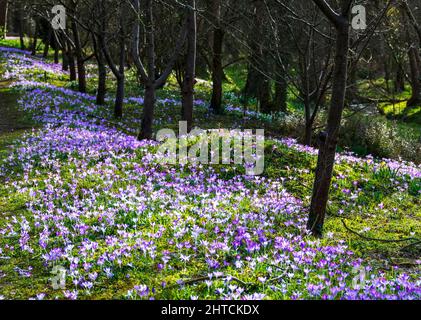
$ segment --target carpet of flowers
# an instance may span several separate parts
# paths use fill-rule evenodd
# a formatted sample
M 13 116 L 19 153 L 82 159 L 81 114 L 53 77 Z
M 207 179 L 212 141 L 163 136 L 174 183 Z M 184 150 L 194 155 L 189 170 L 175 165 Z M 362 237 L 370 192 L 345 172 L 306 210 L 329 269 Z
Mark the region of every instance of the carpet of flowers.
M 185 166 L 163 166 L 159 164 L 156 142 L 141 141 L 110 126 L 108 122 L 90 116 L 96 107 L 92 97 L 61 88 L 29 81 L 27 70 L 21 66 L 33 65 L 32 69 L 41 69 L 46 72 L 59 73 L 57 66 L 35 60 L 25 53 L 2 48 L 0 54 L 7 59 L 7 78 L 20 80 L 14 84 L 23 93 L 18 105 L 44 126 L 26 134 L 0 164 L 0 177 L 5 184 L 0 188 L 8 194 L 24 199 L 25 210 L 17 215 L 0 212 L 0 264 L 9 260 L 29 261 L 13 268 L 18 277 L 32 279 L 41 273 L 47 280 L 54 265 L 66 268 L 66 288 L 54 291 L 48 281 L 30 298 L 43 299 L 65 298 L 72 299 L 101 298 L 138 299 L 205 299 L 421 299 L 421 281 L 419 269 L 409 273 L 396 267 L 391 271 L 378 271 L 354 255 L 344 241 L 328 237 L 322 240 L 315 239 L 306 234 L 305 226 L 307 213 L 302 201 L 285 190 L 282 179 L 242 176 L 237 167 Z M 390 161 L 377 162 L 370 158 L 362 159 L 343 154 L 338 161 L 370 167 L 374 172 L 386 166 L 397 172 L 396 187 L 408 191 L 411 179 L 421 177 L 421 169 L 413 164 Z M 275 144 L 313 155 L 316 150 L 301 146 L 291 139 L 285 139 Z M 2 292 L 0 286 L 0 298 L 12 298 L 11 292 Z M 368 276 L 355 285 L 362 271 Z M 0 271 L 0 278 L 7 276 L 6 271 Z

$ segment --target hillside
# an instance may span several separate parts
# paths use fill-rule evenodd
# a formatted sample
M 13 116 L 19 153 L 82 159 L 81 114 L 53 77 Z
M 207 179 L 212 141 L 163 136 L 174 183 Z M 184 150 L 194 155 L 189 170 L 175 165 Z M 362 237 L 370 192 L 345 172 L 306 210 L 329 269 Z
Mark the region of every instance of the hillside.
M 360 158 L 350 153 L 340 153 L 337 158 L 326 226 L 326 237 L 318 239 L 308 234 L 305 226 L 318 150 L 298 144 L 294 139 L 274 135 L 265 141 L 265 169 L 262 176 L 244 176 L 244 167 L 237 165 L 161 165 L 157 142 L 138 141 L 136 137 L 143 105 L 142 97 L 132 96 L 125 99 L 125 118 L 120 121 L 113 120 L 111 106 L 96 107 L 94 95 L 78 93 L 62 85 L 69 76 L 56 65 L 30 56 L 24 51 L 2 47 L 0 51 L 1 93 L 1 114 L 15 114 L 6 120 L 9 127 L 17 130 L 13 133 L 0 132 L 0 297 L 7 299 L 95 298 L 142 299 L 414 299 L 421 299 L 421 262 L 420 258 L 421 224 L 420 194 L 421 190 L 421 167 L 409 162 L 369 157 Z M 270 133 L 270 119 L 251 111 L 246 118 L 233 105 L 225 117 L 210 115 L 203 101 L 197 100 L 195 104 L 195 125 L 204 128 L 259 128 L 262 122 Z M 165 95 L 165 89 L 157 104 L 156 116 L 158 127 L 176 129 L 180 105 L 176 98 Z M 64 290 L 52 290 L 50 280 L 54 266 L 61 266 L 67 271 Z M 107 97 L 110 105 L 114 97 Z

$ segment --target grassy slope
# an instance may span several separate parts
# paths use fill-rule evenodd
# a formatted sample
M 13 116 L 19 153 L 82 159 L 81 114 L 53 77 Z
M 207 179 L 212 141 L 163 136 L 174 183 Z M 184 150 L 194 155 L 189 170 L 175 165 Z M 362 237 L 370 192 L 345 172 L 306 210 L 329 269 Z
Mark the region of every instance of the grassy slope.
M 398 239 L 413 235 L 419 238 L 421 234 L 421 223 L 420 200 L 416 197 L 419 186 L 419 181 L 414 181 L 414 193 L 401 193 L 389 183 L 394 174 L 386 171 L 381 174 L 375 174 L 361 167 L 344 164 L 336 166 L 334 185 L 338 186 L 332 190 L 330 208 L 332 213 L 340 209 L 345 209 L 345 215 L 350 227 L 359 231 L 367 228 L 371 228 L 365 234 L 371 237 L 386 239 Z M 277 151 L 273 152 L 273 142 L 269 141 L 267 146 L 265 175 L 272 178 L 285 177 L 285 187 L 294 195 L 304 200 L 307 205 L 311 192 L 311 185 L 316 161 L 315 157 L 277 145 Z M 367 241 L 348 232 L 341 223 L 342 219 L 333 215 L 329 215 L 326 226 L 327 232 L 334 232 L 336 238 L 344 239 L 350 247 L 360 256 L 374 261 L 381 268 L 388 269 L 391 263 L 400 264 L 404 267 L 413 267 L 413 261 L 419 254 L 419 250 L 415 246 L 406 250 L 401 250 L 406 244 L 374 241 Z M 36 257 L 16 257 L 7 261 L 0 261 L 0 291 L 11 297 L 18 298 L 28 298 L 41 291 L 48 285 L 49 275 Z M 25 212 L 26 195 L 18 193 L 12 194 L 6 194 L 4 189 L 0 187 L 0 211 L 4 217 L 11 217 Z M 16 108 L 16 95 L 3 87 L 1 95 L 2 107 L 11 114 L 9 127 L 22 128 L 30 126 L 31 122 L 27 119 Z M 342 205 L 345 198 L 341 190 L 348 188 L 352 189 L 355 180 L 365 181 L 362 187 L 363 192 L 359 195 L 357 207 L 348 209 Z M 205 112 L 198 117 L 197 124 L 206 127 L 225 126 L 239 120 L 234 117 L 215 118 L 209 119 Z M 115 283 L 105 291 L 98 292 L 96 298 L 102 298 L 117 297 L 127 291 L 132 283 L 123 281 Z M 0 134 L 0 154 L 5 157 L 12 141 L 19 138 L 25 130 L 19 130 Z M 13 271 L 16 265 L 23 269 L 30 265 L 34 268 L 32 279 L 20 277 Z M 138 275 L 139 279 L 145 279 L 153 276 L 154 270 L 146 270 Z M 166 116 L 173 120 L 177 113 L 169 115 L 164 110 L 158 113 L 158 118 Z M 381 203 L 390 211 L 385 212 L 378 209 Z M 168 296 L 177 297 L 177 290 L 168 292 Z M 7 276 L 1 277 L 3 271 Z M 397 212 L 391 209 L 397 207 Z

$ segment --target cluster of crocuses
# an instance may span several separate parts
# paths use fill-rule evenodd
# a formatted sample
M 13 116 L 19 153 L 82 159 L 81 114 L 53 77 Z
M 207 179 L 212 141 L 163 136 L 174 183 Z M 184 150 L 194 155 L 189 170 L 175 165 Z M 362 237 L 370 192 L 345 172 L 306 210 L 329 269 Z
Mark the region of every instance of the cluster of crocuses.
M 417 165 L 411 162 L 403 161 L 398 161 L 390 159 L 379 159 L 376 162 L 372 156 L 368 156 L 364 158 L 358 157 L 350 152 L 346 152 L 337 155 L 337 162 L 341 162 L 355 164 L 372 166 L 374 172 L 384 167 L 386 167 L 393 171 L 400 176 L 407 176 L 410 178 L 421 178 L 421 165 Z M 285 139 L 279 140 L 279 142 L 291 148 L 300 152 L 308 153 L 313 155 L 317 155 L 318 150 L 312 147 L 299 144 L 295 139 L 289 138 L 283 138 Z
M 0 53 L 1 59 L 7 61 L 7 66 L 5 74 L 3 76 L 4 79 L 17 80 L 24 80 L 29 78 L 32 80 L 38 79 L 42 80 L 49 76 L 65 76 L 68 72 L 63 71 L 61 65 L 46 62 L 42 59 L 30 56 L 30 52 L 23 50 L 0 47 Z
M 209 166 L 162 166 L 157 163 L 156 142 L 140 141 L 109 126 L 107 122 L 88 117 L 94 107 L 86 96 L 51 86 L 35 88 L 33 82 L 30 90 L 22 89 L 21 107 L 29 112 L 45 127 L 26 135 L 0 165 L 0 175 L 6 179 L 5 187 L 10 194 L 18 193 L 27 198 L 25 215 L 5 217 L 0 227 L 0 254 L 2 258 L 24 255 L 43 261 L 44 273 L 49 273 L 53 266 L 61 265 L 66 271 L 66 287 L 57 292 L 48 287 L 33 298 L 41 299 L 59 296 L 70 299 L 95 297 L 104 290 L 115 292 L 116 298 L 147 299 L 173 297 L 183 298 L 258 299 L 268 298 L 279 299 L 421 299 L 420 272 L 405 273 L 397 269 L 390 273 L 377 271 L 354 256 L 343 241 L 337 241 L 331 236 L 324 240 L 314 240 L 306 234 L 306 213 L 301 200 L 290 195 L 283 186 L 282 179 L 277 180 L 231 174 L 229 180 L 225 171 L 235 171 L 235 166 L 219 170 Z M 16 266 L 15 272 L 22 277 L 32 277 L 32 266 Z M 292 148 L 302 148 L 292 141 L 283 141 Z

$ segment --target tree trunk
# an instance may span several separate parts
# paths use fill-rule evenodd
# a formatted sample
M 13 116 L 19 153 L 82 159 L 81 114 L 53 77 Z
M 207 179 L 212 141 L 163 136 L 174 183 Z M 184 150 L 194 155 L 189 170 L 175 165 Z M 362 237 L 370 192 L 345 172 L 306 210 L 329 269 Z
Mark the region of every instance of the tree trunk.
M 386 86 L 387 93 L 390 93 L 391 91 L 390 86 L 390 82 L 391 78 L 390 75 L 389 64 L 386 57 L 382 59 L 384 60 L 383 64 L 383 70 Z
M 121 76 L 117 77 L 117 85 L 115 102 L 114 111 L 114 117 L 118 119 L 122 118 L 123 110 L 124 97 L 125 85 L 125 77 L 123 73 Z
M 51 40 L 52 27 L 51 29 L 49 26 L 47 34 L 45 37 L 44 46 L 43 54 L 43 58 L 47 58 L 49 51 Z
M 74 41 L 75 47 L 75 53 L 77 66 L 78 78 L 78 82 L 79 92 L 84 93 L 86 93 L 86 78 L 85 63 L 83 55 L 79 32 L 76 21 L 73 20 L 71 24 Z
M 196 54 L 196 36 L 197 30 L 196 23 L 195 0 L 190 0 L 189 3 L 190 8 L 189 8 L 187 24 L 188 40 L 188 44 L 186 60 L 186 67 L 184 79 L 182 87 L 182 119 L 187 122 L 187 129 L 189 133 L 192 127 L 193 114 L 194 96 L 195 76 Z
M 311 144 L 312 138 L 312 128 L 313 124 L 311 111 L 310 100 L 308 89 L 308 85 L 306 88 L 306 93 L 305 91 L 303 99 L 304 101 L 305 121 L 304 143 L 304 144 L 308 146 L 312 145 Z
M 258 72 L 252 65 L 253 64 L 249 64 L 248 68 L 246 84 L 244 90 L 244 96 L 245 100 L 247 100 L 252 97 L 256 97 L 257 95 L 257 85 L 259 77 L 259 73 Z
M 214 30 L 213 43 L 213 52 L 212 75 L 213 86 L 212 89 L 212 97 L 210 107 L 212 111 L 216 114 L 222 114 L 222 92 L 223 94 L 222 86 L 223 76 L 222 53 L 222 49 L 224 33 L 222 29 L 218 28 Z
M 147 67 L 145 69 L 140 58 L 139 49 L 139 39 L 140 27 L 137 22 L 133 31 L 133 43 L 132 47 L 133 61 L 145 86 L 144 108 L 140 132 L 138 137 L 140 140 L 145 139 L 152 139 L 152 130 L 154 111 L 156 96 L 156 89 L 164 85 L 170 75 L 179 54 L 185 42 L 186 32 L 186 25 L 183 25 L 179 39 L 173 53 L 172 57 L 157 79 L 156 73 L 155 40 L 154 30 L 153 0 L 145 0 L 145 18 L 146 48 L 145 46 Z M 133 6 L 137 14 L 140 14 L 140 4 L 139 0 L 133 0 Z M 193 70 L 193 76 L 190 80 L 194 81 L 194 67 Z M 192 48 L 190 45 L 190 51 Z
M 97 56 L 98 74 L 98 82 L 96 100 L 96 104 L 99 105 L 105 105 L 106 85 L 106 79 L 107 75 L 105 63 L 101 50 L 98 50 Z M 124 87 L 123 90 L 124 92 Z
M 312 141 L 312 135 L 313 131 L 312 127 L 312 123 L 306 123 L 305 128 L 304 143 L 306 146 L 310 146 Z
M 69 71 L 69 58 L 68 53 L 63 47 L 62 52 L 62 70 L 65 71 Z
M 223 74 L 222 55 L 224 32 L 221 25 L 221 0 L 213 0 L 211 3 L 210 8 L 212 15 L 213 25 L 214 27 L 212 39 L 212 69 L 211 67 L 213 84 L 212 91 L 212 96 L 210 105 L 210 109 L 213 113 L 218 114 L 222 113 L 222 91 Z
M 37 45 L 37 39 L 39 31 L 39 23 L 37 19 L 35 22 L 35 28 L 33 38 L 31 53 L 31 55 L 36 55 Z
M 144 108 L 142 121 L 141 126 L 141 130 L 138 138 L 141 140 L 145 139 L 150 140 L 152 139 L 152 129 L 154 113 L 155 97 L 155 88 L 154 84 L 149 82 L 145 87 Z
M 57 46 L 54 50 L 54 63 L 57 64 L 59 63 L 59 49 Z
M 69 52 L 70 48 L 68 42 L 64 37 L 60 37 L 59 42 L 61 47 L 62 55 L 62 70 L 64 71 L 68 71 L 69 69 Z
M 400 93 L 404 91 L 405 89 L 405 74 L 402 65 L 398 64 L 397 67 L 395 81 L 394 87 L 395 93 Z
M 76 81 L 77 79 L 76 69 L 74 56 L 70 41 L 68 43 L 68 60 L 70 76 L 70 81 Z
M 3 38 L 5 38 L 7 29 L 7 22 L 8 4 L 8 0 L 0 0 L 0 39 Z
M 106 69 L 106 60 L 99 40 L 103 35 L 97 37 L 93 34 L 92 41 L 94 50 L 94 54 L 97 62 L 98 72 L 98 79 L 96 99 L 96 105 L 105 105 L 106 85 L 107 72 Z
M 275 100 L 274 98 L 275 111 L 278 111 L 283 113 L 287 113 L 287 93 L 288 85 L 286 80 L 282 77 L 280 77 L 276 83 L 275 86 Z
M 121 118 L 123 114 L 123 106 L 125 91 L 125 63 L 126 61 L 125 40 L 123 35 L 121 35 L 120 41 L 119 64 L 119 70 L 117 78 L 117 88 L 114 113 L 116 119 L 117 118 Z M 123 32 L 123 30 L 120 31 Z
M 24 31 L 23 24 L 22 13 L 23 9 L 22 8 L 22 4 L 19 2 L 18 2 L 14 11 L 14 19 L 19 36 L 20 43 L 20 47 L 23 51 L 24 50 L 26 49 L 25 45 L 24 36 Z
M 409 57 L 410 66 L 411 74 L 411 83 L 412 93 L 411 98 L 407 101 L 407 106 L 414 106 L 419 104 L 420 102 L 420 69 L 419 62 L 417 56 L 418 54 L 417 49 L 415 46 L 411 46 L 408 53 Z
M 156 77 L 155 48 L 154 22 L 153 13 L 153 0 L 146 0 L 146 16 L 145 20 L 146 28 L 146 36 L 147 42 L 146 46 L 147 66 L 147 78 L 145 82 L 144 105 L 143 115 L 141 124 L 141 128 L 138 139 L 141 140 L 152 140 L 152 132 L 156 94 Z M 136 43 L 138 45 L 137 40 Z
M 336 47 L 335 66 L 333 78 L 333 82 L 331 104 L 329 109 L 326 132 L 321 134 L 319 139 L 320 146 L 314 184 L 309 216 L 307 227 L 315 236 L 321 236 L 323 229 L 329 192 L 333 171 L 340 127 L 346 92 L 348 66 L 349 35 L 348 22 L 341 21 L 336 27 Z M 341 15 L 341 19 L 346 18 Z
M 270 80 L 265 77 L 262 74 L 261 81 L 258 91 L 259 89 L 259 95 L 258 100 L 259 98 L 260 109 L 262 113 L 269 114 L 272 112 L 271 97 L 270 99 L 271 94 L 270 93 L 271 89 L 270 84 Z

